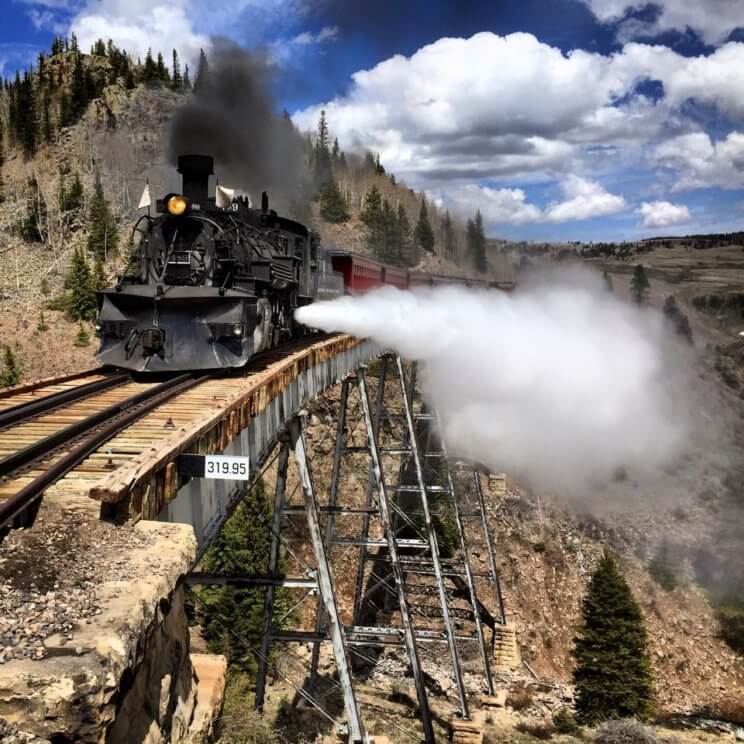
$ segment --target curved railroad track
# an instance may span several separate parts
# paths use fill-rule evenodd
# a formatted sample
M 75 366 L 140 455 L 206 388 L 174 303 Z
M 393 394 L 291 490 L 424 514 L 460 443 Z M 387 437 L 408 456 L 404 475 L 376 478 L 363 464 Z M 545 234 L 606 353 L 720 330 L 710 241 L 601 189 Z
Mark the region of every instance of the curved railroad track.
M 26 526 L 32 521 L 44 490 L 64 476 L 111 438 L 160 405 L 208 380 L 212 375 L 195 376 L 189 373 L 158 383 L 135 383 L 128 374 L 115 373 L 106 375 L 87 383 L 83 382 L 62 390 L 49 390 L 46 394 L 6 407 L 0 414 L 0 454 L 0 535 L 13 527 Z

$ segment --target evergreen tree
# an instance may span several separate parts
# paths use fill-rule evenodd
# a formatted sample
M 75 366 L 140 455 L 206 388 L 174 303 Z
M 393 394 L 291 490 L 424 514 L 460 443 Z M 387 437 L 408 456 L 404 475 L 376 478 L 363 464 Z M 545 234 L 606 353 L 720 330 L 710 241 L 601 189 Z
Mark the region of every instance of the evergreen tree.
M 40 291 L 43 297 L 48 297 L 51 291 L 49 285 L 48 281 L 46 277 L 42 277 L 40 284 Z
M 187 91 L 192 90 L 192 84 L 190 78 L 189 66 L 186 63 L 185 67 L 183 79 L 183 89 Z
M 583 723 L 592 724 L 612 718 L 634 717 L 645 720 L 651 714 L 653 707 L 653 682 L 643 618 L 629 588 L 612 557 L 605 552 L 593 574 L 583 604 L 583 619 L 573 654 L 577 663 L 574 673 L 577 718 Z
M 382 207 L 382 197 L 376 185 L 373 185 L 366 195 L 363 209 L 360 215 L 360 218 L 365 227 L 368 251 L 379 258 L 384 250 L 385 232 L 385 225 Z
M 445 256 L 450 259 L 454 259 L 456 250 L 454 230 L 449 210 L 448 209 L 442 222 L 442 237 Z
M 271 506 L 260 481 L 239 505 L 214 540 L 204 558 L 204 570 L 215 574 L 228 576 L 261 575 L 267 573 L 271 525 Z M 227 655 L 230 662 L 249 670 L 255 669 L 255 659 L 240 639 L 255 641 L 261 634 L 265 590 L 260 588 L 241 588 L 222 586 L 205 588 L 199 592 L 202 626 L 210 647 L 215 651 Z M 279 590 L 275 598 L 275 617 L 282 617 L 288 608 L 287 594 Z
M 99 291 L 105 289 L 108 285 L 108 280 L 103 262 L 100 257 L 96 257 L 94 264 L 93 283 L 95 290 Z
M 5 345 L 4 354 L 4 365 L 0 375 L 0 387 L 8 387 L 19 384 L 21 380 L 21 373 L 13 352 L 10 346 Z
M 16 141 L 21 144 L 24 155 L 27 159 L 33 157 L 36 151 L 38 142 L 37 135 L 38 129 L 36 99 L 31 76 L 27 70 L 21 82 L 16 76 L 17 91 L 15 105 Z
M 74 341 L 74 345 L 78 347 L 84 347 L 88 345 L 90 341 L 90 337 L 82 321 L 80 321 L 79 324 L 78 332 Z
M 398 265 L 402 264 L 400 226 L 398 220 L 397 214 L 386 197 L 382 204 L 382 216 L 383 236 L 380 251 L 378 255 L 381 260 L 387 263 Z
M 375 173 L 378 175 L 384 175 L 386 171 L 385 170 L 381 163 L 379 154 L 377 152 L 375 162 Z
M 49 327 L 46 321 L 43 309 L 40 312 L 39 321 L 37 325 L 37 329 L 39 332 L 43 332 L 47 331 Z
M 487 242 L 484 230 L 482 215 L 479 209 L 473 220 L 468 226 L 468 233 L 471 243 L 469 246 L 474 267 L 479 273 L 484 273 L 487 271 L 486 248 Z
M 88 233 L 87 250 L 95 257 L 105 260 L 110 256 L 116 254 L 118 250 L 118 234 L 115 221 L 105 197 L 100 173 L 96 173 L 94 192 L 90 202 L 88 226 Z
M 54 130 L 51 119 L 50 108 L 50 101 L 48 96 L 44 95 L 42 102 L 42 118 L 41 133 L 43 140 L 46 144 L 50 144 L 52 142 L 54 134 Z
M 433 254 L 435 241 L 434 234 L 428 218 L 428 211 L 425 197 L 422 201 L 417 224 L 415 228 L 414 235 L 417 245 L 422 250 Z
M 180 69 L 180 61 L 176 49 L 173 49 L 172 53 L 173 65 L 172 71 L 171 86 L 173 90 L 178 91 L 182 90 L 184 82 Z
M 65 185 L 62 173 L 60 176 L 60 211 L 63 213 L 75 213 L 79 211 L 82 206 L 84 193 L 83 186 L 78 172 L 76 172 L 74 179 L 68 189 Z
M 40 191 L 37 178 L 30 178 L 28 182 L 27 191 L 27 211 L 25 216 L 19 226 L 19 230 L 22 237 L 29 242 L 44 242 L 47 234 L 47 206 L 43 196 Z
M 649 289 L 650 285 L 643 266 L 641 264 L 637 264 L 634 271 L 630 284 L 631 293 L 633 298 L 637 305 L 641 305 L 644 301 Z
M 73 255 L 65 282 L 67 290 L 66 308 L 68 316 L 74 321 L 90 320 L 94 315 L 97 307 L 94 283 L 86 258 L 82 250 L 76 249 Z
M 71 35 L 70 43 L 70 47 L 73 52 L 79 53 L 79 46 L 77 37 L 74 31 Z
M 338 167 L 340 160 L 340 149 L 338 139 L 334 137 L 333 145 L 331 151 L 331 161 L 333 169 L 335 169 Z
M 321 216 L 326 222 L 335 223 L 343 223 L 349 219 L 349 214 L 346 202 L 334 178 L 331 178 L 327 183 L 320 193 L 320 212 Z
M 419 261 L 420 257 L 415 243 L 412 239 L 411 232 L 411 227 L 407 212 L 402 203 L 400 203 L 397 210 L 398 233 L 400 237 L 400 251 L 403 262 L 410 266 L 415 266 Z
M 81 54 L 76 54 L 71 89 L 71 98 L 70 103 L 71 121 L 67 124 L 77 122 L 85 112 L 89 98 L 88 81 L 83 63 L 83 58 Z
M 148 49 L 145 60 L 143 71 L 143 82 L 147 84 L 152 84 L 158 80 L 158 68 L 153 58 L 151 49 Z
M 164 63 L 164 59 L 162 53 L 160 52 L 158 53 L 156 69 L 157 67 L 157 78 L 159 82 L 164 83 L 170 83 L 170 76 L 166 67 Z
M 331 156 L 331 152 L 329 144 L 329 134 L 325 111 L 322 109 L 318 125 L 318 132 L 314 150 L 314 175 L 316 187 L 323 190 L 332 178 Z
M 203 49 L 201 49 L 197 72 L 193 85 L 193 89 L 195 93 L 199 93 L 200 89 L 208 84 L 209 72 L 209 68 L 208 61 Z

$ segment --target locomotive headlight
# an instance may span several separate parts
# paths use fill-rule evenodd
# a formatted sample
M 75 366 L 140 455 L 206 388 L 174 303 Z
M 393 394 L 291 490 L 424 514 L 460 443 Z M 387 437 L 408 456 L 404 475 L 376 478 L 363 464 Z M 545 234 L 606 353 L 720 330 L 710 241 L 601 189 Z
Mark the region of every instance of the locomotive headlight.
M 234 336 L 239 338 L 243 336 L 243 325 L 241 324 L 235 324 L 233 328 L 233 334 Z
M 167 209 L 170 214 L 174 216 L 180 216 L 186 213 L 189 205 L 187 199 L 180 195 L 173 195 L 167 199 Z

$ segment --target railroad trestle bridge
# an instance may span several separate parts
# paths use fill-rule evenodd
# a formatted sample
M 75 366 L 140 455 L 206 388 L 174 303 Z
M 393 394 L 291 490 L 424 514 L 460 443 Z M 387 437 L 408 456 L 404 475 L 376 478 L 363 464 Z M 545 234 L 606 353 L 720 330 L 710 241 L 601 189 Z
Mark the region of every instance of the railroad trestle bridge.
M 451 461 L 438 431 L 436 411 L 428 409 L 416 392 L 417 365 L 407 365 L 372 342 L 338 335 L 278 354 L 237 376 L 197 380 L 135 415 L 131 410 L 112 415 L 114 421 L 129 414 L 126 425 L 112 427 L 106 440 L 83 448 L 84 442 L 65 448 L 80 455 L 77 463 L 62 473 L 59 446 L 17 473 L 9 465 L 0 495 L 9 504 L 51 470 L 61 471 L 44 488 L 44 499 L 73 510 L 98 511 L 103 518 L 120 523 L 161 522 L 190 525 L 197 540 L 181 571 L 188 586 L 223 585 L 266 587 L 261 637 L 244 641 L 259 663 L 254 704 L 264 706 L 268 676 L 281 677 L 270 652 L 274 644 L 310 644 L 309 670 L 302 685 L 287 679 L 299 700 L 335 722 L 324 704 L 330 694 L 342 700 L 349 742 L 368 741 L 363 703 L 357 691 L 357 679 L 372 667 L 384 647 L 399 646 L 407 659 L 415 687 L 418 720 L 408 727 L 391 722 L 403 738 L 435 742 L 437 724 L 429 703 L 432 678 L 427 672 L 426 647 L 444 649 L 436 655 L 451 682 L 450 696 L 459 721 L 472 733 L 474 693 L 463 677 L 463 656 L 479 680 L 477 693 L 494 696 L 494 649 L 504 652 L 508 631 L 480 471 L 471 463 Z M 270 468 L 273 479 L 273 508 L 267 573 L 254 576 L 218 576 L 197 571 L 198 561 L 233 510 Z M 5 460 L 49 435 L 44 426 L 70 426 L 63 397 L 87 381 L 74 377 L 17 387 L 0 400 L 0 424 L 7 413 Z M 304 411 L 320 394 L 340 383 L 328 487 L 320 488 L 307 441 Z M 195 477 L 186 465 L 193 455 L 221 455 L 248 459 L 250 475 L 241 481 Z M 274 602 L 279 587 L 296 597 L 296 606 L 314 601 L 310 626 L 302 629 L 275 622 Z M 51 395 L 61 395 L 59 406 L 43 415 L 13 422 L 12 409 L 36 404 Z M 321 694 L 319 663 L 324 643 L 332 650 L 335 674 Z M 304 522 L 308 542 L 304 552 L 293 548 L 287 522 Z M 94 375 L 100 410 L 120 388 L 106 386 L 105 375 Z M 115 730 L 116 709 L 125 691 L 110 695 L 109 730 Z M 347 596 L 337 589 L 339 578 L 353 564 L 353 576 Z M 29 524 L 29 516 L 14 506 L 5 516 Z M 475 571 L 469 557 L 475 544 L 485 557 Z M 0 673 L 0 716 L 2 703 L 5 666 Z M 23 668 L 31 688 L 35 671 Z M 117 741 L 116 736 L 103 735 L 102 741 Z

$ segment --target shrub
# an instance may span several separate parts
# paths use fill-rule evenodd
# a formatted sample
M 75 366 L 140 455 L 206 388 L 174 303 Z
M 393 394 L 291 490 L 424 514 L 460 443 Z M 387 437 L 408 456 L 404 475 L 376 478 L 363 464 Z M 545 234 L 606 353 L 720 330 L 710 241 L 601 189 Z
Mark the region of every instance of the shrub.
M 514 710 L 519 711 L 526 709 L 532 704 L 534 697 L 532 691 L 526 687 L 517 687 L 509 692 L 506 699 L 506 705 L 511 706 Z
M 672 558 L 669 546 L 666 542 L 662 542 L 648 566 L 648 570 L 653 579 L 664 589 L 668 591 L 674 590 L 679 585 L 679 577 Z
M 542 721 L 537 721 L 535 722 L 519 722 L 516 726 L 517 731 L 524 733 L 541 740 L 549 740 L 556 731 L 555 727 L 551 723 Z
M 74 344 L 77 347 L 84 347 L 88 345 L 90 341 L 89 335 L 84 326 L 82 322 L 80 322 L 78 332 L 75 339 Z
M 718 609 L 717 613 L 717 617 L 720 627 L 720 634 L 722 639 L 735 651 L 740 654 L 744 653 L 744 606 L 723 606 Z
M 593 740 L 594 744 L 659 744 L 658 740 L 650 730 L 634 719 L 617 719 L 608 721 L 601 725 L 598 729 Z
M 568 708 L 562 707 L 553 714 L 553 723 L 557 732 L 563 734 L 576 734 L 579 730 L 579 726 L 572 711 Z

